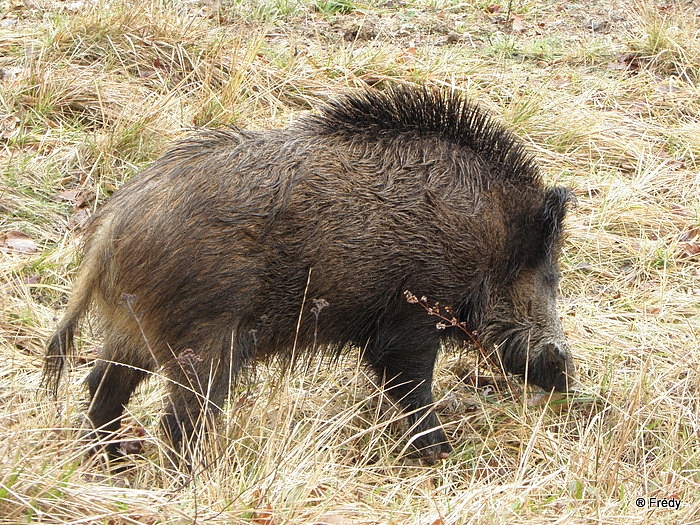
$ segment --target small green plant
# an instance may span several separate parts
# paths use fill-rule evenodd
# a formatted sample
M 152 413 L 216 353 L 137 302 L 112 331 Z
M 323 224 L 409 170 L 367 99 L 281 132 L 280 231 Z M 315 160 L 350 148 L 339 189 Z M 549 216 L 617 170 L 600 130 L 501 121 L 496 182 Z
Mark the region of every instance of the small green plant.
M 347 14 L 354 12 L 356 7 L 352 0 L 319 0 L 315 5 L 316 10 L 321 13 L 326 15 Z

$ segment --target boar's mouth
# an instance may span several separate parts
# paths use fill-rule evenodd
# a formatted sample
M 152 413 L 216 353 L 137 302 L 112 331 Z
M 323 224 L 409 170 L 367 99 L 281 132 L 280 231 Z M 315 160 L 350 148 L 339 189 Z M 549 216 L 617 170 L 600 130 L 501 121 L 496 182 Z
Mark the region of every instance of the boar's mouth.
M 548 391 L 570 392 L 575 386 L 575 370 L 568 347 L 565 342 L 550 338 L 535 339 L 531 330 L 526 326 L 512 326 L 504 327 L 501 323 L 498 327 L 491 326 L 482 334 L 484 343 L 498 353 L 496 361 L 500 361 L 507 372 L 523 377 L 526 383 L 536 385 Z M 497 333 L 498 337 L 489 337 Z

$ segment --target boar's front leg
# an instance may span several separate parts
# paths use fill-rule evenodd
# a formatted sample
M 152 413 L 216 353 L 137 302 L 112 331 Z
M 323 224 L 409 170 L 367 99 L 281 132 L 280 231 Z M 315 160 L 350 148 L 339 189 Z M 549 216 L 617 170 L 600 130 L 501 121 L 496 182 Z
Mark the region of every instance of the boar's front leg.
M 408 420 L 413 430 L 412 446 L 417 449 L 423 458 L 431 464 L 446 458 L 452 449 L 433 410 L 432 381 L 434 366 L 439 346 L 439 340 L 426 337 L 426 331 L 422 329 L 412 329 L 412 323 L 397 323 L 397 326 L 380 329 L 369 343 L 365 352 L 364 359 L 384 382 L 384 387 L 390 397 L 399 403 L 402 408 L 409 413 Z

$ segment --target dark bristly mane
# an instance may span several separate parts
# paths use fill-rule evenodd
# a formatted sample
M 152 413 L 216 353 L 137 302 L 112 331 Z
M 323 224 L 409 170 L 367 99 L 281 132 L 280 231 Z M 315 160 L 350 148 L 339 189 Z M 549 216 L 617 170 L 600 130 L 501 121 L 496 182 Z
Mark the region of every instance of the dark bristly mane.
M 483 109 L 467 100 L 462 94 L 455 92 L 448 93 L 427 87 L 395 86 L 385 90 L 363 90 L 333 100 L 320 109 L 320 113 L 303 120 L 303 125 L 311 126 L 315 132 L 323 135 L 344 136 L 348 138 L 358 137 L 365 141 L 370 137 L 398 138 L 402 133 L 428 137 L 434 136 L 470 150 L 495 169 L 490 175 L 513 182 L 540 183 L 540 174 L 534 159 L 526 150 L 521 140 Z

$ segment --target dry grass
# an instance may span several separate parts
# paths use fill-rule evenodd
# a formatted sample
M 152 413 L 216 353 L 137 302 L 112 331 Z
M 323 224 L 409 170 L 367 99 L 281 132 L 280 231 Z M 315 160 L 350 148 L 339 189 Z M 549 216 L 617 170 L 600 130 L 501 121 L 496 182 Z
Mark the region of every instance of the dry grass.
M 525 31 L 513 33 L 505 0 L 501 11 L 484 2 L 462 3 L 455 0 L 409 0 L 384 4 L 346 0 L 244 0 L 205 4 L 193 0 L 93 1 L 11 0 L 0 5 L 0 468 L 0 524 L 57 523 L 153 524 L 158 523 L 475 523 L 700 523 L 700 79 L 700 13 L 692 1 L 621 0 L 583 5 L 535 0 L 510 2 Z M 581 375 L 583 395 L 567 404 L 476 389 L 460 382 L 460 371 L 472 363 L 469 355 L 444 354 L 435 386 L 442 420 L 457 449 L 449 460 L 434 468 L 422 466 L 404 456 L 405 429 L 351 356 L 337 368 L 319 366 L 312 375 L 277 382 L 274 370 L 264 370 L 249 391 L 233 393 L 229 413 L 209 446 L 221 456 L 215 464 L 192 475 L 168 472 L 156 431 L 161 399 L 156 377 L 132 404 L 125 435 L 146 431 L 142 453 L 132 455 L 133 469 L 115 475 L 84 459 L 84 446 L 75 440 L 81 423 L 84 365 L 71 374 L 57 402 L 43 396 L 39 387 L 42 350 L 69 291 L 80 222 L 114 190 L 191 126 L 232 124 L 252 128 L 280 126 L 336 92 L 395 81 L 422 82 L 459 89 L 488 106 L 531 144 L 549 180 L 574 187 L 580 204 L 569 219 L 570 237 L 564 253 L 561 310 Z M 680 509 L 636 507 L 637 497 L 680 499 Z M 84 353 L 100 343 L 84 336 Z

